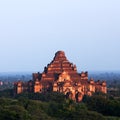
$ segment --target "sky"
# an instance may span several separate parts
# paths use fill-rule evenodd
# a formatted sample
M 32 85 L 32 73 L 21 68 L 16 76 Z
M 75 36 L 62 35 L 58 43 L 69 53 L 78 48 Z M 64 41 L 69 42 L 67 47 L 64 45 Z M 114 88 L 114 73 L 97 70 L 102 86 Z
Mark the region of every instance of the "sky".
M 52 60 L 55 54 L 58 50 L 63 50 L 65 53 L 69 61 L 77 65 L 78 71 L 116 71 L 120 70 L 120 0 L 1 0 L 0 3 L 0 72 L 9 72 L 34 71 L 34 72 L 38 71 L 42 72 L 44 67 Z

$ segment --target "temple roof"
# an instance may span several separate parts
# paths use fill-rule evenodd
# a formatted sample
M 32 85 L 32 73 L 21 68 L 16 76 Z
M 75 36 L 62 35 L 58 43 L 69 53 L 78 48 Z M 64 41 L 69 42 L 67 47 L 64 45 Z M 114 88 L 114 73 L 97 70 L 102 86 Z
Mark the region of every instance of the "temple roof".
M 68 61 L 66 56 L 65 55 L 64 51 L 59 51 L 55 53 L 55 56 L 50 64 L 49 63 L 44 71 L 46 73 L 62 73 L 63 71 L 72 72 L 72 73 L 77 71 L 76 68 L 77 67 Z
M 59 61 L 63 60 L 67 60 L 66 55 L 65 57 L 65 52 L 63 51 L 57 51 L 55 54 L 54 60 L 59 60 Z
M 55 54 L 54 58 L 53 59 L 50 63 L 51 64 L 46 65 L 48 66 L 46 67 L 45 68 L 42 74 L 41 73 L 41 78 L 38 80 L 45 81 L 49 81 L 53 82 L 51 81 L 56 81 L 59 77 L 61 74 L 62 73 L 67 72 L 70 77 L 72 81 L 76 82 L 82 80 L 84 77 L 84 80 L 87 80 L 87 75 L 88 77 L 87 73 L 82 73 L 82 77 L 81 74 L 77 72 L 77 70 L 76 65 L 75 65 L 68 60 L 66 56 L 64 51 L 57 51 Z M 35 76 L 34 73 L 33 75 Z M 38 76 L 37 74 L 36 76 Z

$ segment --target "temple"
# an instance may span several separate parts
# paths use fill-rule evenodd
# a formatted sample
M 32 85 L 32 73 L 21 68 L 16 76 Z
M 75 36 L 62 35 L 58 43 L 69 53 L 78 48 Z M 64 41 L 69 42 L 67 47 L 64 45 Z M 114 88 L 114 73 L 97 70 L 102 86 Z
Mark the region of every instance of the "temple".
M 20 81 L 16 82 L 14 86 L 16 94 L 19 94 L 25 92 L 30 92 L 39 93 L 43 92 L 54 91 L 63 93 L 70 98 L 78 102 L 81 101 L 84 95 L 89 95 L 90 97 L 93 93 L 98 92 L 107 93 L 107 89 L 106 82 L 104 81 L 96 81 L 96 82 L 92 79 L 89 80 L 88 77 L 88 72 L 86 72 L 78 73 L 77 70 L 76 65 L 75 65 L 67 60 L 67 59 L 64 52 L 62 51 L 57 51 L 54 58 L 52 62 L 45 67 L 43 72 L 41 73 L 33 73 L 33 80 L 27 81 L 29 82 L 24 82 Z

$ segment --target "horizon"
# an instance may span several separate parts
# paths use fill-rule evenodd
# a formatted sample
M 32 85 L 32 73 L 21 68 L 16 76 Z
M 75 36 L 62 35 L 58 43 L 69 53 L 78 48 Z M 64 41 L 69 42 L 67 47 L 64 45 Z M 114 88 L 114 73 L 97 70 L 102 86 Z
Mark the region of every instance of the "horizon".
M 120 8 L 120 0 L 103 0 L 97 1 L 93 0 L 91 1 L 87 0 L 83 1 L 76 0 L 76 1 L 69 0 L 63 1 L 65 0 L 57 1 L 53 0 L 49 1 L 49 0 L 42 1 L 36 0 L 37 1 L 25 0 L 18 1 L 14 0 L 7 0 L 5 1 L 0 1 L 0 17 L 1 15 L 0 24 L 0 53 L 1 57 L 0 62 L 0 72 L 5 72 L 38 71 L 42 71 L 47 64 L 51 62 L 55 54 L 59 50 L 63 50 L 68 60 L 77 66 L 77 71 L 120 71 L 120 24 L 120 18 L 119 14 Z
M 10 74 L 28 74 L 37 73 L 40 72 L 41 73 L 45 70 L 43 69 L 44 70 L 39 71 L 41 70 L 37 71 L 8 71 L 0 72 L 0 75 L 7 74 L 7 75 Z M 120 70 L 113 70 L 115 71 L 109 70 L 104 70 L 106 71 L 98 70 L 93 70 L 85 71 L 87 70 L 81 71 L 82 70 L 77 70 L 78 73 L 84 72 L 88 72 L 88 74 L 92 74 L 97 73 L 97 74 L 104 73 L 120 73 Z

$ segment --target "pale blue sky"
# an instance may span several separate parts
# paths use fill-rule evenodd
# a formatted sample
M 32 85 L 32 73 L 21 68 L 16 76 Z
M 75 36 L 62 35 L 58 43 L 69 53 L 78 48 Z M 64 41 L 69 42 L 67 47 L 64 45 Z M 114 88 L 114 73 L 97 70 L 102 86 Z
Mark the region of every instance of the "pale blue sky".
M 79 71 L 94 70 L 120 70 L 120 0 L 1 0 L 0 3 L 0 72 L 25 71 L 43 71 L 44 66 L 46 66 L 53 58 L 56 51 L 60 50 L 64 50 L 68 59 L 72 62 L 76 64 Z

